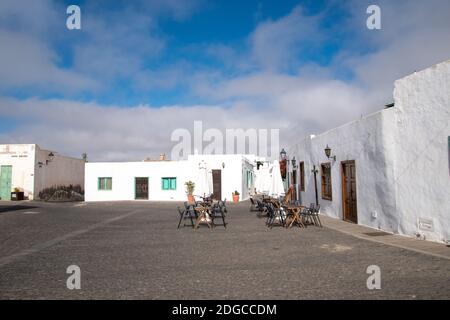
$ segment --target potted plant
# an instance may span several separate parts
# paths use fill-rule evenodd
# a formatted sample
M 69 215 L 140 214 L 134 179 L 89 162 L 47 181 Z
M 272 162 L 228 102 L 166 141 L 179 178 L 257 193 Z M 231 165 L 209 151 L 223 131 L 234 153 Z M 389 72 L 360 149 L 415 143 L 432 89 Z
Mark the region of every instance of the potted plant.
M 239 202 L 239 195 L 240 195 L 238 191 L 237 190 L 232 193 L 233 202 Z
M 11 192 L 11 200 L 14 201 L 19 201 L 24 200 L 24 192 L 19 189 L 21 188 L 15 187 L 13 192 Z
M 194 198 L 193 194 L 195 187 L 195 183 L 191 181 L 189 181 L 185 183 L 187 196 L 188 196 L 188 200 L 191 204 L 192 203 L 194 202 Z

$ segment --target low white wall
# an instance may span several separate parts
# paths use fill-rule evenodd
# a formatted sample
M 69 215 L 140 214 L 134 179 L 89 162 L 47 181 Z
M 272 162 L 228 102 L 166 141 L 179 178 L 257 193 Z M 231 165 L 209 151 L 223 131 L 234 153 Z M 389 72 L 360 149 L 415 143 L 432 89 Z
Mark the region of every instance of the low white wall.
M 189 155 L 187 160 L 198 164 L 201 160 L 205 161 L 210 169 L 218 170 L 222 170 L 222 200 L 232 201 L 232 193 L 237 190 L 240 194 L 240 201 L 249 199 L 249 192 L 246 186 L 244 174 L 243 172 L 245 167 L 249 170 L 253 170 L 253 165 L 246 159 L 244 155 L 226 154 L 228 155 Z
M 85 201 L 103 201 L 126 200 L 135 200 L 135 177 L 149 177 L 149 200 L 172 201 L 187 201 L 184 183 L 190 179 L 192 169 L 187 161 L 174 162 L 170 161 L 162 161 L 160 162 L 128 162 L 106 163 L 86 163 L 85 172 Z M 176 177 L 177 181 L 176 190 L 162 190 L 162 177 Z M 98 177 L 112 177 L 112 190 L 98 190 Z M 182 162 L 184 166 L 180 165 Z
M 135 177 L 149 177 L 149 201 L 187 201 L 186 189 L 184 185 L 187 181 L 191 180 L 195 182 L 198 175 L 200 161 L 204 160 L 210 170 L 222 170 L 222 200 L 232 201 L 232 192 L 236 190 L 240 192 L 242 201 L 248 198 L 248 191 L 243 190 L 243 179 L 242 177 L 243 165 L 250 166 L 242 155 L 191 155 L 184 161 L 166 161 L 99 163 L 86 162 L 85 171 L 85 201 L 103 201 L 126 200 L 135 200 Z M 177 190 L 162 190 L 162 184 L 161 179 L 164 177 L 173 177 L 177 178 Z M 98 177 L 112 177 L 112 190 L 98 190 Z
M 33 199 L 34 193 L 34 174 L 35 152 L 35 144 L 14 144 L 8 145 L 4 145 L 0 145 L 0 166 L 4 165 L 8 165 L 12 166 L 11 192 L 16 187 L 17 187 L 24 191 L 24 196 Z

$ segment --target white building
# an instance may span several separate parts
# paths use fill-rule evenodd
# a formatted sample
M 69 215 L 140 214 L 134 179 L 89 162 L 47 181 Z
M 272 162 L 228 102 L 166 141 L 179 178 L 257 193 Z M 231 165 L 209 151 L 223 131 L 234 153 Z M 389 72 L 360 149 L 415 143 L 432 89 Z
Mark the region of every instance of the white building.
M 78 185 L 83 186 L 84 182 L 84 160 L 63 156 L 53 151 L 41 149 L 37 144 L 2 144 L 0 147 L 0 200 L 10 200 L 11 192 L 18 188 L 29 200 L 37 199 L 40 191 L 46 188 L 59 185 Z
M 288 149 L 289 158 L 295 156 L 297 161 L 296 178 L 301 200 L 304 204 L 314 203 L 316 198 L 313 169 L 318 169 L 317 178 L 318 200 L 323 214 L 394 233 L 406 235 L 439 242 L 449 242 L 450 236 L 450 60 L 416 73 L 395 82 L 394 105 L 368 116 L 316 136 L 310 136 Z M 329 159 L 324 151 L 328 145 L 331 150 Z
M 200 163 L 205 163 L 212 175 L 213 195 L 214 199 L 231 200 L 233 191 L 239 191 L 241 201 L 249 198 L 249 193 L 253 186 L 253 171 L 254 163 L 242 155 L 190 155 L 187 160 L 175 161 L 160 160 L 156 161 L 126 162 L 92 162 L 86 163 L 85 172 L 85 201 L 143 200 L 164 201 L 187 201 L 185 182 L 192 181 L 199 185 L 199 169 Z M 194 190 L 194 195 L 203 196 L 198 191 Z

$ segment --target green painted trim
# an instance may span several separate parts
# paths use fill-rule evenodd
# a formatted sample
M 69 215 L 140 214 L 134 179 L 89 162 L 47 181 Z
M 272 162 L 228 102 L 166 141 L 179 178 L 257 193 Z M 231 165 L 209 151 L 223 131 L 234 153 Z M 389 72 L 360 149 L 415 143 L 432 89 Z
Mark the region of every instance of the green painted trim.
M 112 182 L 112 177 L 98 177 L 98 191 L 112 191 L 112 186 L 113 180 Z M 101 179 L 110 179 L 111 181 L 111 188 L 107 189 L 108 188 L 102 189 L 101 186 L 101 182 L 100 184 Z
M 171 190 L 173 190 L 172 191 L 177 189 L 177 178 L 175 177 L 162 177 L 161 180 L 161 186 L 162 190 L 166 191 Z M 164 187 L 164 182 L 167 181 L 167 188 Z M 172 189 L 172 183 L 174 180 L 174 186 Z

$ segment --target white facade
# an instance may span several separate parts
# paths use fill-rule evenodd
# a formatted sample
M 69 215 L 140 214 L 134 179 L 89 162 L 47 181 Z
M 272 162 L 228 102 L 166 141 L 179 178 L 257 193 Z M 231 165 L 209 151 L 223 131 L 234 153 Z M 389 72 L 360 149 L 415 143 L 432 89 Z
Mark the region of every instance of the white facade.
M 253 178 L 248 179 L 247 176 L 253 176 L 253 164 L 243 155 L 190 155 L 187 160 L 175 161 L 152 161 L 130 162 L 92 162 L 86 163 L 85 174 L 85 201 L 136 200 L 135 187 L 135 178 L 148 178 L 148 201 L 187 201 L 185 182 L 190 181 L 198 182 L 199 163 L 203 160 L 210 170 L 220 170 L 221 179 L 220 184 L 222 200 L 232 200 L 232 192 L 236 191 L 240 192 L 240 200 L 246 200 L 249 196 L 249 190 L 253 188 Z M 176 178 L 176 190 L 163 190 L 162 183 L 162 178 Z M 112 190 L 99 190 L 99 178 L 112 178 Z M 195 189 L 193 195 L 197 195 Z
M 46 188 L 59 185 L 78 185 L 83 186 L 84 182 L 84 160 L 72 158 L 60 155 L 54 151 L 44 150 L 35 144 L 4 144 L 0 146 L 0 176 L 2 171 L 11 170 L 11 178 L 9 182 L 10 192 L 17 188 L 24 192 L 25 197 L 31 200 L 37 199 L 40 191 Z M 9 200 L 9 196 L 7 198 L 1 200 Z M 8 193 L 7 189 L 4 193 Z
M 394 94 L 395 106 L 378 112 L 361 119 L 316 136 L 307 137 L 301 142 L 289 148 L 288 153 L 291 158 L 295 156 L 298 163 L 304 161 L 305 183 L 305 191 L 300 192 L 300 198 L 304 204 L 315 203 L 315 191 L 312 171 L 314 164 L 319 171 L 317 175 L 318 196 L 322 213 L 343 220 L 343 210 L 342 161 L 355 160 L 356 176 L 357 220 L 359 224 L 395 233 L 440 242 L 450 241 L 450 92 L 450 60 L 396 81 Z M 332 200 L 323 199 L 321 192 L 321 177 L 320 166 L 325 163 L 331 163 Z M 336 161 L 327 158 L 324 151 L 327 145 L 331 148 L 331 155 L 336 157 Z

